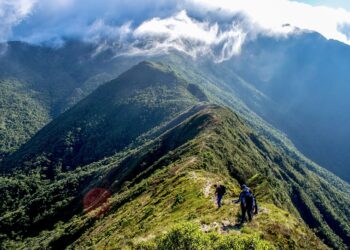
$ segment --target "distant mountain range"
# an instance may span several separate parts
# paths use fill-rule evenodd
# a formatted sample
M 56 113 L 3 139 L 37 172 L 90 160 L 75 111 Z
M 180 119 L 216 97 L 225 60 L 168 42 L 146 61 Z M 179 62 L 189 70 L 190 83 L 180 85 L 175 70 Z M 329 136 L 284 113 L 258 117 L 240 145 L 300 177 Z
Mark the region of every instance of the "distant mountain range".
M 326 39 L 314 33 L 306 33 L 279 40 L 262 37 L 245 45 L 240 55 L 218 65 L 208 58 L 193 59 L 175 51 L 167 55 L 144 57 L 114 57 L 112 49 L 96 54 L 97 46 L 69 40 L 63 48 L 51 48 L 16 42 L 9 43 L 8 52 L 0 58 L 1 99 L 0 148 L 0 249 L 110 249 L 168 249 L 180 242 L 197 242 L 212 249 L 244 249 L 251 245 L 255 249 L 346 249 L 350 240 L 350 185 L 307 158 L 303 154 L 318 162 L 328 159 L 331 165 L 324 165 L 349 183 L 349 171 L 344 163 L 349 143 L 344 140 L 349 132 L 346 126 L 349 122 L 347 113 L 349 86 L 346 82 L 346 54 L 349 47 Z M 239 206 L 232 205 L 232 199 L 240 194 L 239 185 L 247 183 L 256 195 L 261 210 L 252 223 L 238 226 Z M 224 183 L 228 190 L 222 210 L 216 209 L 212 196 L 214 183 Z
M 208 103 L 216 100 L 208 90 L 210 84 L 203 88 L 195 83 L 189 83 L 179 70 L 168 65 L 150 62 L 142 62 L 115 79 L 101 86 L 86 98 L 48 124 L 15 153 L 5 158 L 2 164 L 1 198 L 4 202 L 1 208 L 2 218 L 0 228 L 4 248 L 20 247 L 61 249 L 69 246 L 86 248 L 89 241 L 96 241 L 96 247 L 103 248 L 112 242 L 118 246 L 138 245 L 134 238 L 160 233 L 166 226 L 189 219 L 194 223 L 200 221 L 211 228 L 211 223 L 225 223 L 218 217 L 209 217 L 214 206 L 207 193 L 214 182 L 225 182 L 229 188 L 231 195 L 238 195 L 239 184 L 246 183 L 253 188 L 261 204 L 261 215 L 257 217 L 258 228 L 249 224 L 245 230 L 254 230 L 246 235 L 260 234 L 274 246 L 289 244 L 291 248 L 306 248 L 310 244 L 319 249 L 327 248 L 314 234 L 309 227 L 330 246 L 342 249 L 349 240 L 350 229 L 347 220 L 349 213 L 350 189 L 348 185 L 330 174 L 314 168 L 268 141 L 265 136 L 253 132 L 238 115 L 227 108 Z M 97 187 L 112 195 L 102 221 L 85 214 L 89 207 L 82 207 L 82 198 Z M 236 221 L 230 206 L 227 202 L 227 208 L 222 215 L 232 227 Z M 161 220 L 168 220 L 167 224 L 162 224 Z
M 349 164 L 350 160 L 350 146 L 349 142 L 350 134 L 349 126 L 350 122 L 350 113 L 346 111 L 350 106 L 349 94 L 350 90 L 350 47 L 337 41 L 328 40 L 316 33 L 307 33 L 301 35 L 279 40 L 269 39 L 263 37 L 254 42 L 248 44 L 244 47 L 240 56 L 227 63 L 227 66 L 260 91 L 272 102 L 268 104 L 262 102 L 260 111 L 253 108 L 260 115 L 274 126 L 286 133 L 300 151 L 315 161 L 349 182 L 350 178 Z
M 302 153 L 317 163 L 335 173 L 346 181 L 350 181 L 349 160 L 349 130 L 350 116 L 347 110 L 350 105 L 347 97 L 350 90 L 348 82 L 350 50 L 348 46 L 333 40 L 328 40 L 316 33 L 309 32 L 278 39 L 263 36 L 245 44 L 240 55 L 219 64 L 214 63 L 209 59 L 202 58 L 195 60 L 175 51 L 171 55 L 147 57 L 114 57 L 115 51 L 106 50 L 96 54 L 97 46 L 76 41 L 68 41 L 64 47 L 58 49 L 31 45 L 19 42 L 10 42 L 6 54 L 0 57 L 0 79 L 8 81 L 9 79 L 18 81 L 31 91 L 36 91 L 36 100 L 45 112 L 52 119 L 94 90 L 102 83 L 113 79 L 136 63 L 149 58 L 175 66 L 193 81 L 210 82 L 217 92 L 224 92 L 225 105 L 239 102 L 247 109 L 287 135 Z M 11 152 L 34 134 L 27 130 L 20 132 L 22 140 L 16 139 L 12 146 L 2 149 L 1 155 Z M 1 134 L 6 134 L 5 129 L 1 129 Z M 46 117 L 41 124 L 49 121 Z

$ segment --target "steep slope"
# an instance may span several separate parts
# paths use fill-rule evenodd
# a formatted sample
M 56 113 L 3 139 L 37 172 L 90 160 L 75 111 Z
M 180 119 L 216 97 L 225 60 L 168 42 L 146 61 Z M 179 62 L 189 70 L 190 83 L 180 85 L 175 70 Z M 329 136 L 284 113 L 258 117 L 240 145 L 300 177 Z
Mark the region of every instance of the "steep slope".
M 30 89 L 38 92 L 47 99 L 47 108 L 51 115 L 55 117 L 85 96 L 90 93 L 101 84 L 115 78 L 121 73 L 135 64 L 135 59 L 124 60 L 113 59 L 113 55 L 109 50 L 99 54 L 95 54 L 99 46 L 78 41 L 69 40 L 61 47 L 54 48 L 47 46 L 42 46 L 34 45 L 22 42 L 8 42 L 6 52 L 0 56 L 0 79 L 12 78 L 20 80 L 28 83 Z
M 245 116 L 247 121 L 257 127 L 264 126 L 269 137 L 283 137 L 280 132 L 273 130 L 267 123 L 284 132 L 305 155 L 349 182 L 349 171 L 347 165 L 349 161 L 349 132 L 348 127 L 350 119 L 347 111 L 349 107 L 349 90 L 349 46 L 327 39 L 316 33 L 301 32 L 283 39 L 278 39 L 264 36 L 245 43 L 241 53 L 230 60 L 219 64 L 213 63 L 211 58 L 194 60 L 176 52 L 156 58 L 164 62 L 168 62 L 185 71 L 188 82 L 194 81 L 202 88 L 210 86 L 210 94 L 217 98 L 217 102 L 231 107 Z M 115 57 L 113 50 L 99 51 L 98 46 L 77 41 L 67 41 L 63 47 L 57 48 L 31 45 L 19 42 L 9 42 L 7 52 L 0 57 L 0 79 L 12 78 L 28 84 L 28 90 L 39 92 L 44 98 L 44 109 L 50 114 L 50 118 L 54 118 L 97 88 L 102 83 L 113 79 L 125 70 L 142 60 L 155 58 L 149 55 L 141 57 Z M 28 137 L 28 133 L 18 130 L 22 137 Z M 18 147 L 22 144 L 15 140 L 10 142 Z
M 341 191 L 332 189 L 331 185 L 280 151 L 264 140 L 259 138 L 241 122 L 239 118 L 226 109 L 214 106 L 203 109 L 173 130 L 163 135 L 162 142 L 157 150 L 152 149 L 153 154 L 146 153 L 134 166 L 138 168 L 139 175 L 133 172 L 126 180 L 131 181 L 126 185 L 132 189 L 141 181 L 140 186 L 145 185 L 141 190 L 154 183 L 155 193 L 147 195 L 141 193 L 142 198 L 134 200 L 135 204 L 142 204 L 152 206 L 140 212 L 140 221 L 145 220 L 149 216 L 163 229 L 173 222 L 185 220 L 195 215 L 199 217 L 197 221 L 205 221 L 205 217 L 210 217 L 211 211 L 205 211 L 205 205 L 197 200 L 198 191 L 223 178 L 229 184 L 236 184 L 232 191 L 237 196 L 237 182 L 241 183 L 246 182 L 252 187 L 262 203 L 262 207 L 266 206 L 275 212 L 264 216 L 259 222 L 259 232 L 265 234 L 265 238 L 276 241 L 276 245 L 282 247 L 287 243 L 290 248 L 307 247 L 311 243 L 307 240 L 297 240 L 291 235 L 299 226 L 303 228 L 302 224 L 295 224 L 287 220 L 284 228 L 277 227 L 273 229 L 270 220 L 274 219 L 274 213 L 279 217 L 279 211 L 263 203 L 272 204 L 289 212 L 291 216 L 302 217 L 311 227 L 316 229 L 318 235 L 325 239 L 328 244 L 336 248 L 344 248 L 343 242 L 349 242 L 349 223 L 348 219 L 349 211 L 346 207 L 349 202 L 349 195 Z M 105 235 L 110 233 L 124 240 L 123 233 L 115 229 L 115 224 L 111 223 L 114 231 L 108 231 L 106 227 L 107 221 L 111 221 L 111 217 L 119 221 L 118 215 L 112 215 L 98 224 L 103 228 Z M 117 176 L 126 172 L 122 165 L 118 173 L 108 174 L 106 178 L 114 182 L 111 187 L 112 190 L 121 184 L 113 185 L 121 180 Z M 120 208 L 120 216 L 126 219 L 130 218 L 131 228 L 137 225 L 138 219 L 133 219 L 128 216 L 124 209 Z M 173 149 L 175 140 L 186 138 L 190 140 L 191 136 L 195 135 L 192 140 L 182 142 Z M 112 238 L 100 236 L 101 249 Z M 141 222 L 140 230 L 132 231 L 131 238 L 135 237 L 134 233 L 145 231 Z M 202 182 L 201 188 L 196 189 L 192 182 Z M 154 177 L 150 174 L 158 168 L 162 169 Z M 164 150 L 170 145 L 169 154 L 164 154 Z M 94 238 L 94 231 L 89 234 L 87 238 Z M 277 235 L 281 242 L 272 237 L 273 233 Z M 291 238 L 289 243 L 285 242 L 288 234 Z M 157 226 L 152 224 L 148 227 L 153 230 Z M 101 229 L 97 225 L 97 238 Z M 251 231 L 257 225 L 249 225 Z M 128 170 L 133 165 L 127 163 Z M 151 176 L 151 180 L 145 180 L 147 176 Z M 151 208 L 152 212 L 147 213 L 147 209 Z M 169 223 L 165 222 L 166 218 L 170 219 Z M 215 176 L 208 176 L 208 172 Z M 86 242 L 83 237 L 82 244 Z M 164 190 L 175 190 L 170 192 Z M 190 201 L 186 204 L 186 199 Z
M 350 89 L 349 80 L 349 66 L 350 47 L 337 41 L 329 40 L 316 33 L 310 32 L 301 32 L 282 39 L 267 36 L 259 36 L 255 39 L 244 44 L 241 53 L 227 61 L 217 64 L 210 59 L 203 58 L 192 60 L 176 53 L 161 59 L 171 64 L 177 65 L 191 77 L 198 78 L 202 82 L 208 81 L 216 84 L 217 89 L 212 92 L 223 102 L 237 111 L 236 107 L 239 105 L 245 116 L 251 115 L 247 120 L 257 127 L 266 122 L 286 134 L 301 152 L 311 159 L 349 182 L 350 171 L 348 167 L 349 157 L 349 128 L 350 118 L 348 110 L 350 106 L 349 97 Z
M 23 86 L 18 91 L 25 91 L 29 93 L 37 93 L 31 96 L 34 102 L 40 102 L 40 109 L 48 115 L 47 121 L 39 126 L 35 125 L 29 126 L 36 122 L 34 118 L 30 120 L 20 115 L 17 118 L 18 123 L 28 123 L 25 130 L 19 127 L 4 132 L 9 133 L 13 132 L 17 135 L 4 141 L 0 140 L 0 144 L 12 144 L 13 148 L 17 148 L 27 141 L 33 134 L 43 127 L 46 122 L 51 120 L 72 106 L 92 92 L 100 85 L 115 78 L 120 74 L 141 60 L 137 58 L 114 58 L 114 54 L 110 51 L 96 54 L 99 45 L 95 45 L 77 41 L 66 41 L 63 47 L 54 48 L 47 46 L 32 45 L 24 42 L 8 42 L 6 45 L 0 44 L 0 47 L 6 48 L 0 55 L 0 81 L 7 81 L 9 78 L 12 81 L 21 82 Z M 16 140 L 17 136 L 23 138 L 22 140 Z M 21 101 L 12 105 L 21 105 Z M 8 111 L 12 111 L 9 107 Z M 15 116 L 18 114 L 10 114 Z
M 111 155 L 124 149 L 134 142 L 136 146 L 138 137 L 165 122 L 181 111 L 201 101 L 207 101 L 206 96 L 198 86 L 188 83 L 170 67 L 149 62 L 142 62 L 123 74 L 117 79 L 105 84 L 77 105 L 66 112 L 39 132 L 26 144 L 6 160 L 3 165 L 5 169 L 12 169 L 17 166 L 23 168 L 26 164 L 30 169 L 34 166 L 47 167 L 47 176 L 53 177 L 56 172 L 66 171 L 73 168 L 87 164 Z
M 8 79 L 6 80 L 0 80 L 0 157 L 0 161 L 6 155 L 17 150 L 19 146 L 28 140 L 32 136 L 43 126 L 49 121 L 49 115 L 46 110 L 39 94 L 33 91 L 28 91 L 26 84 L 17 81 L 13 79 Z
M 227 68 L 227 72 L 234 72 L 264 95 L 269 101 L 257 101 L 256 107 L 249 105 L 252 109 L 275 127 L 285 132 L 288 136 L 305 155 L 322 166 L 330 170 L 345 180 L 350 182 L 350 172 L 348 167 L 350 159 L 349 151 L 350 145 L 348 138 L 350 138 L 350 132 L 348 128 L 350 123 L 350 116 L 348 110 L 350 106 L 349 95 L 350 91 L 349 76 L 350 50 L 349 46 L 333 40 L 328 40 L 319 34 L 310 32 L 306 32 L 278 40 L 262 36 L 256 40 L 248 43 L 243 47 L 241 55 L 223 64 L 221 68 Z
M 312 228 L 329 245 L 337 249 L 346 249 L 345 243 L 349 241 L 349 186 L 344 186 L 344 190 L 337 190 L 329 182 L 290 157 L 247 127 L 238 116 L 226 108 L 214 105 L 194 107 L 161 128 L 163 132 L 159 137 L 148 141 L 140 147 L 66 173 L 62 173 L 54 182 L 41 180 L 39 175 L 33 173 L 40 186 L 33 192 L 24 191 L 29 185 L 36 186 L 33 182 L 26 184 L 26 180 L 30 180 L 35 178 L 22 176 L 22 180 L 3 176 L 2 199 L 8 204 L 0 225 L 4 248 L 46 248 L 61 249 L 66 247 L 79 249 L 92 248 L 102 249 L 111 248 L 135 248 L 142 245 L 166 244 L 159 237 L 173 225 L 186 221 L 199 225 L 205 231 L 216 231 L 225 236 L 213 235 L 212 244 L 219 244 L 234 239 L 242 244 L 253 241 L 285 249 L 327 249 L 308 227 Z M 238 206 L 231 205 L 231 199 L 239 194 L 239 184 L 245 182 L 256 192 L 261 209 L 255 221 L 242 227 L 237 227 Z M 228 186 L 228 195 L 222 210 L 216 210 L 211 195 L 213 191 L 211 185 L 220 182 Z M 24 197 L 11 207 L 11 202 L 7 203 L 11 188 Z M 216 243 L 215 237 L 222 240 Z

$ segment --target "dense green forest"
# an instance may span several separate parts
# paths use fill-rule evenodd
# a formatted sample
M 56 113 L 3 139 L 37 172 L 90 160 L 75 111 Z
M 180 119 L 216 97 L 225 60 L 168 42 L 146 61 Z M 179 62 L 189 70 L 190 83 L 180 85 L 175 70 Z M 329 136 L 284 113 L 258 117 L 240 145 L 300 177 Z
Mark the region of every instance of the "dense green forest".
M 142 134 L 160 125 L 176 114 L 202 100 L 206 100 L 205 94 L 195 85 L 188 84 L 185 80 L 179 77 L 168 66 L 146 62 L 137 65 L 133 69 L 122 74 L 119 78 L 100 87 L 95 92 L 71 109 L 64 113 L 34 136 L 28 143 L 6 160 L 4 166 L 13 170 L 16 164 L 22 167 L 25 161 L 30 166 L 37 165 L 46 166 L 49 171 L 48 175 L 52 175 L 52 171 L 66 171 L 68 167 L 73 168 L 90 163 L 120 151 L 128 146 Z
M 41 100 L 39 93 L 32 91 L 28 91 L 26 84 L 13 79 L 8 79 L 6 80 L 0 80 L 0 143 L 0 160 L 6 155 L 16 150 L 22 144 L 30 138 L 49 121 L 49 115 L 46 109 L 45 110 L 44 100 Z
M 296 247 L 305 248 L 311 244 L 318 249 L 326 248 L 305 224 L 296 219 L 307 211 L 314 216 L 310 218 L 319 235 L 327 238 L 328 244 L 342 248 L 338 233 L 333 233 L 328 224 L 319 215 L 331 209 L 342 209 L 342 216 L 333 219 L 343 223 L 344 230 L 348 230 L 345 216 L 349 212 L 346 204 L 348 195 L 340 191 L 326 190 L 334 198 L 338 197 L 338 204 L 328 207 L 330 200 L 325 196 L 323 187 L 331 188 L 327 182 L 301 165 L 302 176 L 290 165 L 296 163 L 264 140 L 255 138 L 250 130 L 228 110 L 210 106 L 200 108 L 198 112 L 173 127 L 158 138 L 137 149 L 121 153 L 115 156 L 70 172 L 58 174 L 54 182 L 48 180 L 38 170 L 28 176 L 17 174 L 18 178 L 2 177 L 1 185 L 4 203 L 2 210 L 5 214 L 1 227 L 4 247 L 61 248 L 73 243 L 77 248 L 91 246 L 99 248 L 122 246 L 137 247 L 148 234 L 161 236 L 164 229 L 190 219 L 197 226 L 206 227 L 213 233 L 222 227 L 236 238 L 235 232 L 241 232 L 248 237 L 255 237 L 255 241 L 266 240 L 275 247 L 288 245 L 291 250 Z M 253 223 L 240 228 L 234 226 L 240 208 L 231 204 L 231 200 L 239 194 L 239 185 L 242 181 L 248 183 L 254 190 L 259 200 L 261 212 Z M 103 205 L 94 210 L 84 207 L 82 203 L 85 194 L 95 187 L 103 188 L 114 195 Z M 218 182 L 225 183 L 229 189 L 223 210 L 217 211 L 211 197 L 213 192 L 212 185 Z M 304 184 L 306 179 L 316 179 L 308 184 L 312 196 L 306 196 Z M 320 198 L 325 201 L 318 209 L 314 202 Z M 295 182 L 289 182 L 292 175 L 297 176 Z M 297 202 L 292 198 L 296 195 L 300 195 Z M 300 203 L 304 205 L 299 216 Z M 147 242 L 147 245 L 158 244 L 167 244 Z M 186 235 L 191 238 L 198 235 Z
M 350 188 L 348 184 L 308 161 L 283 143 L 283 138 L 263 124 L 258 127 L 258 119 L 246 121 L 254 115 L 241 117 L 244 107 L 241 103 L 236 114 L 229 108 L 209 102 L 220 103 L 214 84 L 199 85 L 199 75 L 194 73 L 185 75 L 181 69 L 160 63 L 142 62 L 113 80 L 101 86 L 86 98 L 47 125 L 15 153 L 9 156 L 1 163 L 0 192 L 1 203 L 0 237 L 1 247 L 5 249 L 80 249 L 93 248 L 170 249 L 176 245 L 191 242 L 200 250 L 205 244 L 211 249 L 241 249 L 248 245 L 255 249 L 326 249 L 330 247 L 337 249 L 346 249 L 350 236 L 349 216 Z M 239 205 L 232 205 L 232 199 L 239 195 L 239 185 L 246 182 L 257 196 L 261 209 L 253 222 L 240 227 L 236 225 L 239 215 Z M 214 183 L 223 183 L 229 188 L 222 210 L 216 209 L 212 196 Z
M 40 103 L 49 115 L 49 120 L 53 119 L 88 95 L 103 83 L 112 80 L 134 65 L 146 59 L 160 61 L 171 66 L 181 73 L 188 83 L 194 83 L 206 91 L 210 101 L 229 107 L 241 115 L 249 124 L 282 147 L 286 147 L 294 154 L 299 154 L 291 142 L 285 138 L 290 138 L 300 151 L 312 160 L 336 174 L 344 180 L 349 181 L 349 174 L 347 168 L 349 145 L 347 124 L 350 122 L 348 113 L 349 99 L 348 71 L 350 49 L 337 41 L 328 40 L 314 32 L 306 32 L 280 40 L 260 35 L 255 39 L 244 44 L 242 53 L 222 63 L 214 63 L 211 57 L 204 57 L 199 60 L 194 59 L 182 53 L 174 51 L 165 55 L 143 56 L 116 56 L 115 51 L 109 49 L 100 51 L 98 45 L 75 40 L 66 40 L 63 47 L 54 47 L 34 45 L 22 42 L 8 42 L 6 52 L 0 58 L 0 79 L 16 79 L 25 84 L 26 91 L 38 93 L 34 100 Z M 28 133 L 19 129 L 15 131 L 20 137 L 28 138 Z M 18 148 L 25 141 L 6 141 Z M 337 63 L 341 63 L 342 67 L 337 67 Z M 37 128 L 31 130 L 37 132 Z
M 48 122 L 72 106 L 92 92 L 101 84 L 114 78 L 129 67 L 134 64 L 137 59 L 119 60 L 111 61 L 110 55 L 102 54 L 91 59 L 91 54 L 96 46 L 76 41 L 69 41 L 63 48 L 53 48 L 45 46 L 32 45 L 22 42 L 9 42 L 6 46 L 6 53 L 0 55 L 1 107 L 2 114 L 0 119 L 9 119 L 9 116 L 17 116 L 10 127 L 5 129 L 2 127 L 1 134 L 16 134 L 12 137 L 0 136 L 0 155 L 8 154 L 21 146 Z M 23 112 L 10 113 L 15 110 Z M 24 107 L 25 102 L 29 105 Z
M 349 70 L 345 67 L 337 67 L 338 63 L 348 66 L 349 48 L 335 41 L 329 41 L 315 32 L 308 32 L 280 40 L 260 35 L 256 40 L 247 42 L 244 46 L 243 53 L 223 63 L 214 63 L 210 57 L 196 60 L 182 53 L 174 51 L 166 55 L 142 56 L 116 56 L 113 50 L 98 50 L 98 45 L 75 40 L 67 40 L 62 47 L 55 48 L 28 44 L 23 42 L 8 42 L 6 52 L 0 58 L 0 79 L 16 79 L 25 84 L 29 92 L 38 92 L 39 100 L 52 120 L 92 92 L 100 85 L 115 78 L 129 68 L 141 61 L 149 59 L 165 62 L 178 70 L 188 82 L 195 83 L 203 89 L 208 89 L 207 94 L 216 99 L 215 102 L 230 107 L 237 112 L 250 124 L 280 145 L 295 151 L 294 146 L 286 137 L 290 138 L 300 151 L 312 160 L 336 174 L 347 181 L 349 174 L 346 167 L 349 148 L 347 123 L 349 122 L 347 93 L 349 89 L 347 82 Z M 16 130 L 21 137 L 28 138 L 32 135 L 24 131 Z M 18 146 L 23 145 L 18 141 L 6 142 Z M 339 54 L 344 55 L 340 60 Z M 274 58 L 278 58 L 278 65 Z M 318 124 L 316 129 L 314 124 Z

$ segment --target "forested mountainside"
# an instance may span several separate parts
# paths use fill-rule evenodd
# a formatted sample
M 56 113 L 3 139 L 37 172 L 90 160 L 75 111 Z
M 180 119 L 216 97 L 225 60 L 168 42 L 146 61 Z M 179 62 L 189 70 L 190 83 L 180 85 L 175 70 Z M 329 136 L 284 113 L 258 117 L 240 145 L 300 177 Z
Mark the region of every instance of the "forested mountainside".
M 2 145 L 0 149 L 0 157 L 14 151 L 31 137 L 49 121 L 53 119 L 93 91 L 101 84 L 114 78 L 134 64 L 136 59 L 130 58 L 124 62 L 123 60 L 111 60 L 112 54 L 106 53 L 93 56 L 96 45 L 75 41 L 67 41 L 66 45 L 61 48 L 55 48 L 44 46 L 33 45 L 22 42 L 8 42 L 6 46 L 6 53 L 1 54 L 0 59 L 0 80 L 2 108 L 5 114 L 1 119 L 10 119 L 7 114 L 10 110 L 17 109 L 30 108 L 33 114 L 26 112 L 22 113 L 12 120 L 10 124 L 0 133 L 7 134 L 13 133 L 17 135 L 12 137 L 1 136 L 0 141 Z M 26 108 L 22 104 L 27 102 L 29 97 L 31 101 Z M 32 117 L 28 120 L 35 112 L 38 117 L 36 118 Z M 16 96 L 14 99 L 12 95 Z M 20 126 L 25 123 L 26 125 Z
M 206 246 L 213 249 L 237 249 L 252 245 L 256 249 L 326 249 L 330 247 L 337 249 L 346 249 L 350 238 L 349 216 L 350 186 L 326 171 L 311 167 L 297 157 L 292 157 L 288 151 L 259 133 L 239 115 L 228 108 L 209 103 L 216 100 L 208 90 L 194 82 L 189 83 L 179 70 L 164 64 L 143 62 L 123 74 L 118 78 L 103 85 L 86 98 L 51 122 L 16 152 L 6 158 L 1 164 L 0 194 L 2 199 L 0 227 L 1 247 L 7 249 L 14 249 L 111 248 L 166 249 L 179 242 L 192 242 L 200 249 Z M 240 227 L 236 225 L 239 207 L 231 202 L 239 193 L 239 184 L 247 183 L 254 191 L 260 204 L 260 212 L 252 222 Z M 216 210 L 212 197 L 214 183 L 224 183 L 229 189 L 222 209 Z
M 132 66 L 146 59 L 160 61 L 177 69 L 189 83 L 194 83 L 209 92 L 208 96 L 218 104 L 229 106 L 242 115 L 248 123 L 272 138 L 276 137 L 294 151 L 292 144 L 286 140 L 285 136 L 271 126 L 283 132 L 304 155 L 349 182 L 349 171 L 348 167 L 349 135 L 348 125 L 350 121 L 348 109 L 350 104 L 347 97 L 349 92 L 349 46 L 332 40 L 328 40 L 316 32 L 301 32 L 284 38 L 276 38 L 262 35 L 244 44 L 241 53 L 224 62 L 216 63 L 210 58 L 203 57 L 194 59 L 180 52 L 174 50 L 165 55 L 129 56 L 118 56 L 118 50 L 112 49 L 100 50 L 99 46 L 75 40 L 67 40 L 64 46 L 56 48 L 33 45 L 21 42 L 9 42 L 6 51 L 0 58 L 0 75 L 1 83 L 14 80 L 21 83 L 26 91 L 37 94 L 31 96 L 43 107 L 38 111 L 49 114 L 48 120 L 39 126 L 33 125 L 29 130 L 13 127 L 20 140 L 13 138 L 3 143 L 11 146 L 2 147 L 0 154 L 5 155 L 19 147 L 49 120 L 53 119 L 93 91 L 101 84 L 115 78 Z M 16 119 L 19 124 L 23 123 L 24 116 Z
M 350 101 L 348 97 L 350 92 L 350 46 L 334 40 L 329 40 L 317 33 L 307 32 L 284 39 L 277 40 L 265 37 L 259 37 L 256 41 L 246 44 L 242 50 L 242 54 L 226 63 L 227 72 L 234 72 L 262 93 L 270 102 L 260 102 L 259 107 L 252 109 L 275 127 L 285 132 L 301 152 L 311 159 L 349 182 L 350 178 L 349 164 L 350 156 L 349 130 L 350 114 L 346 111 L 350 106 Z
M 117 79 L 103 85 L 88 97 L 60 116 L 39 132 L 26 144 L 11 156 L 4 164 L 8 168 L 12 168 L 25 162 L 32 161 L 29 165 L 36 164 L 48 166 L 48 171 L 59 171 L 68 167 L 73 168 L 90 163 L 120 151 L 135 141 L 140 135 L 153 129 L 169 119 L 175 114 L 193 105 L 197 102 L 208 100 L 204 93 L 197 85 L 189 84 L 168 66 L 149 62 L 142 62 L 123 74 Z
M 0 159 L 4 157 L 5 155 L 15 151 L 18 147 L 20 145 L 27 141 L 30 137 L 32 135 L 45 125 L 50 119 L 47 111 L 44 106 L 43 101 L 37 92 L 29 91 L 25 84 L 16 80 L 10 79 L 12 80 L 0 80 L 0 114 L 1 112 L 0 121 Z

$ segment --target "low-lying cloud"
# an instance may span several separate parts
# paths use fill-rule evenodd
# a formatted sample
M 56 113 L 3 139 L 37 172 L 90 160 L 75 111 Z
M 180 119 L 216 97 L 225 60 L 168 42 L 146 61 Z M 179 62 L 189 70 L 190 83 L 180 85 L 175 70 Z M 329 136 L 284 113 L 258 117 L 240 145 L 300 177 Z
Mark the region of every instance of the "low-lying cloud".
M 182 11 L 173 16 L 165 19 L 156 18 L 146 21 L 136 28 L 132 33 L 134 41 L 126 52 L 129 54 L 141 54 L 146 53 L 150 54 L 165 53 L 173 49 L 183 52 L 195 58 L 202 55 L 211 55 L 215 60 L 220 61 L 227 59 L 240 52 L 241 47 L 244 41 L 246 34 L 240 27 L 233 22 L 224 29 L 217 23 L 212 23 L 205 21 L 198 21 L 189 17 L 185 11 Z M 138 43 L 143 43 L 149 41 L 146 46 L 134 46 Z
M 350 45 L 350 12 L 343 9 L 338 9 L 322 6 L 313 6 L 303 3 L 286 0 L 184 0 L 180 1 L 172 0 L 64 0 L 0 0 L 0 41 L 21 40 L 33 43 L 49 43 L 59 45 L 66 39 L 81 39 L 85 41 L 100 43 L 100 50 L 114 45 L 119 54 L 130 54 L 134 55 L 164 53 L 174 49 L 181 51 L 195 57 L 202 55 L 211 55 L 218 61 L 225 60 L 240 52 L 243 43 L 259 34 L 274 36 L 287 36 L 301 30 L 309 30 L 318 32 L 329 39 L 334 39 Z

